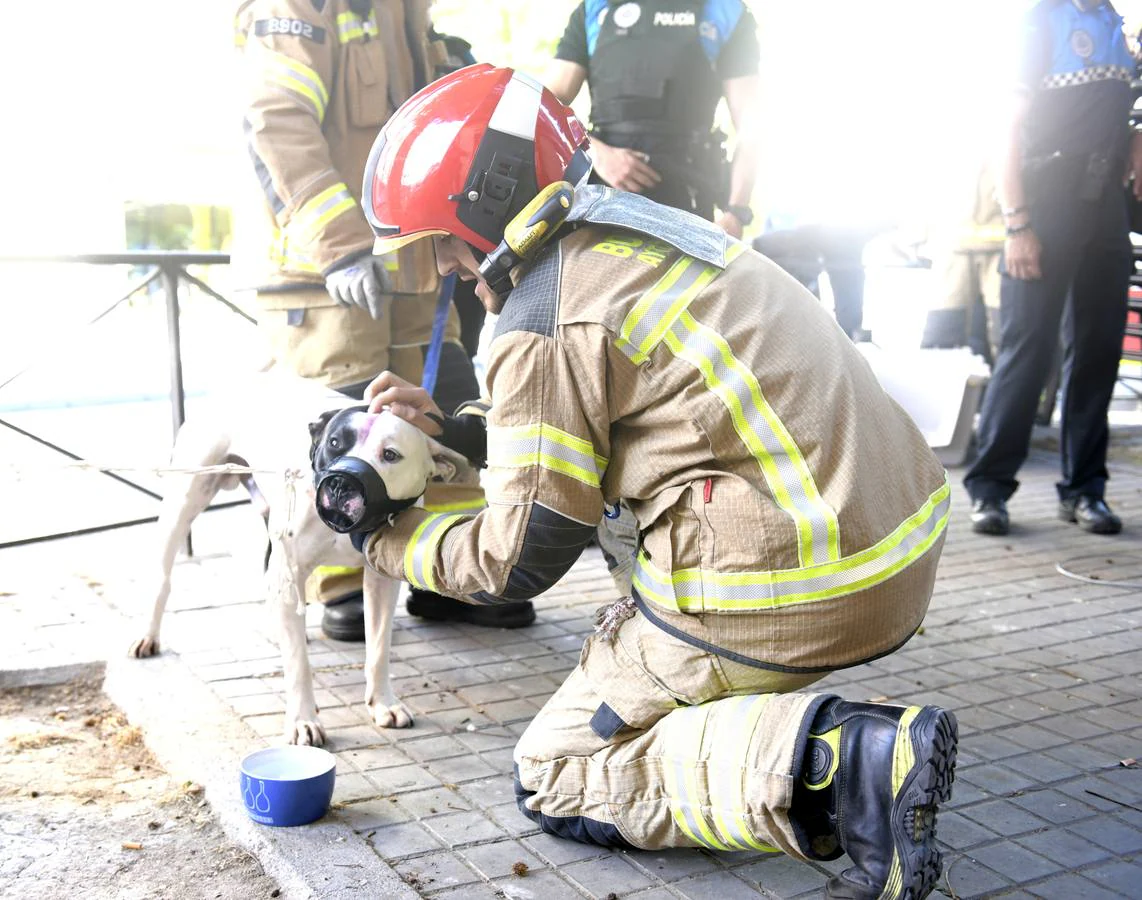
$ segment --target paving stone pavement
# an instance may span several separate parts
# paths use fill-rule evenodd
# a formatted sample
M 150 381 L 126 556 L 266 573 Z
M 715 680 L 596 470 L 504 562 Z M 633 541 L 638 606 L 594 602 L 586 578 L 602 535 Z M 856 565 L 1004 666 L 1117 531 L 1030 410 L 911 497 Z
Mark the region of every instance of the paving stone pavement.
M 1093 537 L 1055 519 L 1053 456 L 1039 449 L 1022 472 L 1023 486 L 1011 505 L 1013 532 L 1002 539 L 971 534 L 959 471 L 953 469 L 954 507 L 936 591 L 921 634 L 888 658 L 831 675 L 819 685 L 851 699 L 940 704 L 955 710 L 962 726 L 955 794 L 938 821 L 947 864 L 939 891 L 949 897 L 1142 898 L 1142 770 L 1119 762 L 1142 754 L 1142 467 L 1115 467 L 1109 497 L 1128 525 L 1117 538 Z M 394 686 L 417 720 L 408 730 L 378 730 L 363 707 L 363 647 L 323 639 L 318 608 L 307 615 L 320 714 L 339 764 L 334 809 L 316 829 L 266 829 L 248 824 L 242 838 L 283 877 L 286 896 L 478 898 L 797 898 L 821 896 L 824 881 L 846 861 L 807 866 L 780 855 L 694 851 L 614 852 L 544 836 L 515 807 L 510 780 L 512 744 L 573 664 L 596 608 L 611 599 L 610 581 L 594 549 L 538 604 L 537 624 L 514 632 L 428 623 L 398 613 L 393 639 Z M 163 633 L 164 654 L 154 661 L 125 660 L 125 651 L 137 630 L 124 617 L 143 607 L 152 564 L 149 526 L 0 551 L 0 685 L 36 678 L 69 677 L 86 664 L 108 660 L 108 682 L 166 765 L 202 780 L 228 828 L 244 821 L 234 765 L 240 754 L 280 740 L 284 702 L 280 662 L 259 596 L 260 524 L 247 509 L 211 512 L 195 526 L 196 557 L 179 562 Z M 332 850 L 347 855 L 332 873 Z

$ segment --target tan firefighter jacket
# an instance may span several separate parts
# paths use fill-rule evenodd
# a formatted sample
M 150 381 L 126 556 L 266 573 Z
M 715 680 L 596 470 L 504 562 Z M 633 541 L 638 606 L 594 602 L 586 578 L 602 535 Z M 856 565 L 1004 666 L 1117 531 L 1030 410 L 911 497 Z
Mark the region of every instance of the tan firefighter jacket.
M 816 300 L 773 264 L 708 223 L 629 194 L 590 186 L 579 191 L 571 214 L 582 226 L 541 254 L 506 301 L 491 348 L 488 376 L 486 510 L 474 518 L 407 510 L 365 549 L 369 562 L 382 572 L 480 604 L 529 598 L 554 585 L 581 553 L 608 505 L 624 497 L 637 517 L 641 536 L 634 574 L 635 599 L 649 619 L 683 639 L 751 664 L 798 669 L 833 668 L 869 659 L 893 649 L 914 634 L 927 607 L 949 510 L 947 477 L 913 423 L 879 386 L 867 364 Z
M 427 0 L 250 0 L 240 5 L 235 22 L 241 56 L 245 110 L 244 131 L 248 152 L 261 189 L 256 212 L 245 217 L 260 233 L 246 236 L 239 243 L 265 249 L 266 266 L 256 283 L 263 291 L 324 283 L 324 274 L 344 257 L 372 250 L 374 237 L 360 206 L 364 168 L 374 139 L 395 108 L 433 77 L 435 67 L 446 59 L 442 42 L 428 42 Z M 398 293 L 418 293 L 435 290 L 437 281 L 430 243 L 421 242 L 386 258 L 385 264 Z M 424 313 L 431 324 L 432 308 Z

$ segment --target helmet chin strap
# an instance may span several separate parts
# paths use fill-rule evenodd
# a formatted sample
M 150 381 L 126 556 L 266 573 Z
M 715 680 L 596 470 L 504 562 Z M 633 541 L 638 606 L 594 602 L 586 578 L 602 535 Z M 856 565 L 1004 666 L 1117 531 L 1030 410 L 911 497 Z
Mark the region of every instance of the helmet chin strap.
M 533 259 L 555 235 L 567 217 L 574 201 L 574 189 L 570 183 L 562 181 L 547 185 L 507 224 L 500 244 L 490 253 L 480 259 L 479 273 L 491 290 L 505 298 L 512 290 L 511 271 L 515 266 Z

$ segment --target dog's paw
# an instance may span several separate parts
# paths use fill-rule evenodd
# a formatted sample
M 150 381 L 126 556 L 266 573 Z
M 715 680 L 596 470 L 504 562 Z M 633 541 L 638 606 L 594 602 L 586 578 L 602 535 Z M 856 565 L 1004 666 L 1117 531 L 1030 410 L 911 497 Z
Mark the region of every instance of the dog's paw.
M 413 716 L 401 701 L 396 701 L 392 705 L 376 704 L 372 706 L 372 713 L 376 725 L 381 728 L 407 728 L 413 726 Z
M 286 741 L 291 744 L 313 746 L 317 747 L 325 745 L 325 730 L 316 719 L 297 719 L 292 724 L 287 723 L 285 734 Z
M 135 658 L 144 658 L 156 655 L 160 652 L 160 644 L 157 637 L 148 636 L 132 643 L 128 651 L 128 656 Z

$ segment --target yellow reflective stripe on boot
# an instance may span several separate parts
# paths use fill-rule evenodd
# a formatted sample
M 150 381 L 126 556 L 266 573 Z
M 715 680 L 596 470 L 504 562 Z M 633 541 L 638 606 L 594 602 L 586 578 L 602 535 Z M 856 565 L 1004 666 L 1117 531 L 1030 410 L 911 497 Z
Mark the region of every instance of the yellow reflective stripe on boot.
M 703 816 L 697 778 L 703 737 L 711 704 L 704 705 L 675 710 L 661 721 L 666 724 L 664 739 L 666 752 L 661 758 L 665 786 L 673 819 L 678 826 L 695 844 L 718 850 L 732 849 L 717 839 Z
M 910 732 L 910 725 L 923 708 L 914 706 L 906 709 L 898 723 L 893 752 L 892 779 L 892 796 L 894 801 L 915 764 L 915 750 Z M 883 898 L 895 898 L 900 896 L 903 886 L 904 876 L 898 848 L 894 847 L 893 855 L 885 885 L 879 896 Z
M 430 514 L 416 529 L 406 548 L 404 559 L 404 577 L 412 587 L 437 592 L 433 571 L 436 550 L 446 531 L 455 523 L 464 520 L 465 516 L 455 515 Z
M 303 227 L 309 234 L 317 234 L 333 219 L 347 210 L 355 208 L 356 203 L 345 184 L 340 181 L 321 191 L 302 205 L 293 218 L 293 225 Z
M 792 436 L 765 398 L 755 375 L 735 357 L 729 345 L 721 335 L 697 321 L 684 311 L 662 341 L 678 357 L 693 365 L 702 375 L 707 386 L 727 408 L 735 430 L 757 461 L 776 503 L 794 522 L 798 535 L 798 556 L 803 567 L 840 559 L 839 527 L 836 513 L 820 494 L 808 465 Z
M 488 466 L 510 468 L 539 467 L 568 476 L 595 488 L 599 487 L 608 462 L 607 458 L 596 454 L 590 442 L 548 424 L 539 424 L 511 427 L 488 427 Z
M 718 701 L 714 737 L 711 744 L 726 754 L 728 758 L 708 768 L 710 803 L 715 825 L 724 841 L 736 849 L 754 849 L 780 853 L 776 848 L 756 840 L 746 821 L 746 797 L 747 771 L 752 767 L 749 753 L 754 732 L 761 715 L 772 695 L 751 695 Z M 727 733 L 724 738 L 720 732 L 724 729 Z
M 945 483 L 930 495 L 922 507 L 876 545 L 833 563 L 788 570 L 728 573 L 694 568 L 664 574 L 641 550 L 635 561 L 633 583 L 644 598 L 665 608 L 685 612 L 755 610 L 830 599 L 863 590 L 885 581 L 925 554 L 939 538 L 946 527 L 950 508 L 950 488 L 945 477 Z
M 267 51 L 265 72 L 268 79 L 304 101 L 318 122 L 322 122 L 329 100 L 328 92 L 320 76 L 315 70 L 301 62 L 283 54 Z

